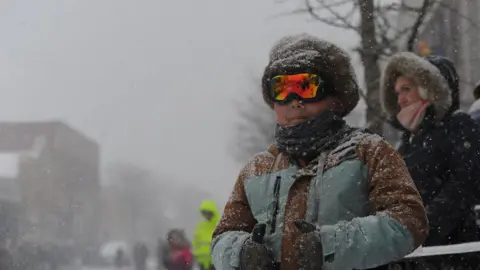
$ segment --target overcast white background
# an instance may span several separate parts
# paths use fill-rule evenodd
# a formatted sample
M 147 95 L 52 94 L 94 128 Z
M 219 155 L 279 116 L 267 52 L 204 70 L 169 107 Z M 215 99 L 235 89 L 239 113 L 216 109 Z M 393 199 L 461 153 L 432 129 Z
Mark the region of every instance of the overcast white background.
M 270 47 L 276 39 L 286 34 L 308 32 L 335 42 L 347 49 L 353 48 L 357 40 L 355 34 L 326 27 L 316 22 L 310 22 L 308 16 L 290 16 L 272 19 L 271 16 L 299 5 L 304 1 L 291 1 L 288 5 L 276 3 L 272 0 L 77 0 L 0 0 L 0 121 L 63 120 L 97 140 L 101 144 L 103 165 L 119 160 L 130 161 L 142 165 L 162 174 L 174 176 L 177 181 L 210 190 L 221 200 L 226 198 L 241 166 L 233 161 L 228 153 L 236 114 L 232 101 L 241 98 L 251 90 L 250 73 L 261 75 Z

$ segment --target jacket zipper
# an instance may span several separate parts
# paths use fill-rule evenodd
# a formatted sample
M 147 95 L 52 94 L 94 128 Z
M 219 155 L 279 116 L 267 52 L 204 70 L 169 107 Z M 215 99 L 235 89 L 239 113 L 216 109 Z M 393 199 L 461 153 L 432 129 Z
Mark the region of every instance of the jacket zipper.
M 275 232 L 276 223 L 276 219 L 279 211 L 279 197 L 281 180 L 281 176 L 277 176 L 274 184 L 274 188 L 273 193 L 274 197 L 273 206 L 273 213 L 270 231 L 271 234 Z

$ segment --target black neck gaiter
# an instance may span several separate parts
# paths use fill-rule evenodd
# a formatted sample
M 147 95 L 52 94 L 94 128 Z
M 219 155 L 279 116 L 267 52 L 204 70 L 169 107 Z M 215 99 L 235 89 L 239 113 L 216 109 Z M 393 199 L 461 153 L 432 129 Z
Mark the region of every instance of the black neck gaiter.
M 301 158 L 299 159 L 314 157 L 325 151 L 333 149 L 353 128 L 349 127 L 342 118 L 338 116 L 332 111 L 328 110 L 313 118 L 297 125 L 291 126 L 283 126 L 277 125 L 275 132 L 275 146 L 281 151 L 286 153 L 295 158 Z

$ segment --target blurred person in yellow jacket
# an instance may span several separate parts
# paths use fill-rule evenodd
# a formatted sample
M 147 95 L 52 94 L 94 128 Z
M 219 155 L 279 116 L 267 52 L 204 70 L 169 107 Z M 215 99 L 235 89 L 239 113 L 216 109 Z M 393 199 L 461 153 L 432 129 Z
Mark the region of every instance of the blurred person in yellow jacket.
M 214 202 L 210 200 L 206 200 L 201 203 L 200 208 L 200 212 L 203 217 L 203 220 L 197 223 L 193 243 L 193 253 L 196 261 L 200 267 L 201 270 L 214 270 L 214 268 L 211 256 L 211 245 L 213 232 L 219 220 L 220 215 L 218 210 Z

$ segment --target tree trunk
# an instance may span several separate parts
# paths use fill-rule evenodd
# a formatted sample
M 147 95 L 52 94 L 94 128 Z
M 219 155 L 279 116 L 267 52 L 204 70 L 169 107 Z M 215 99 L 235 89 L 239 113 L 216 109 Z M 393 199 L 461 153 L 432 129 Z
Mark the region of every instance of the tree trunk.
M 383 130 L 383 123 L 378 114 L 382 112 L 379 100 L 380 77 L 381 73 L 379 65 L 379 56 L 377 52 L 378 45 L 376 38 L 376 29 L 374 19 L 375 14 L 374 7 L 374 0 L 358 0 L 358 4 L 360 8 L 361 49 L 360 52 L 364 68 L 364 77 L 366 85 L 367 108 L 366 118 L 367 126 L 370 129 L 374 132 L 381 135 Z

